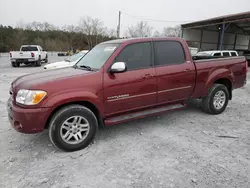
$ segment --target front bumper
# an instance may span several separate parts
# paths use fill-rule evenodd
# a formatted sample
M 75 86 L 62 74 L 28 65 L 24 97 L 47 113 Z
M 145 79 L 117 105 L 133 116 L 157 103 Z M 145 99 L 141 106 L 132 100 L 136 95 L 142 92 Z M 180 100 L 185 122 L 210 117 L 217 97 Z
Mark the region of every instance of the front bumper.
M 17 131 L 23 133 L 38 133 L 43 131 L 45 127 L 48 115 L 49 111 L 50 112 L 49 108 L 43 108 L 27 109 L 14 105 L 11 99 L 9 99 L 7 105 L 7 106 L 9 121 L 10 122 L 12 127 Z

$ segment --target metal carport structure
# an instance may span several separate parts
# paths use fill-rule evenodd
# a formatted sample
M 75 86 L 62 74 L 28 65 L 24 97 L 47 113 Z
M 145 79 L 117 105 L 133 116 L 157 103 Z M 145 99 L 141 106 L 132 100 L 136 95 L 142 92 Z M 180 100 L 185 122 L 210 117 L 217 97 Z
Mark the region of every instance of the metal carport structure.
M 188 43 L 190 47 L 195 47 L 199 49 L 199 51 L 204 50 L 216 50 L 231 49 L 229 50 L 235 49 L 239 50 L 240 49 L 245 49 L 243 50 L 250 49 L 250 12 L 243 12 L 245 13 L 234 14 L 222 16 L 200 21 L 185 24 L 181 25 L 182 29 L 182 33 L 181 35 Z

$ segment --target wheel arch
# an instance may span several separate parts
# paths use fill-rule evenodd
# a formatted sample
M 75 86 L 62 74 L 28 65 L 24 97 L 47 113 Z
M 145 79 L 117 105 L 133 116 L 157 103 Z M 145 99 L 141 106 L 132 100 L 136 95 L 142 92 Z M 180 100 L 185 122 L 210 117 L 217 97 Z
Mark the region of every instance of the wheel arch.
M 81 100 L 83 101 L 73 101 L 69 102 L 59 105 L 53 109 L 48 118 L 47 119 L 45 127 L 45 129 L 48 129 L 49 127 L 49 123 L 51 120 L 54 114 L 59 110 L 66 106 L 72 105 L 76 104 L 84 106 L 92 111 L 95 115 L 98 121 L 98 126 L 100 127 L 104 127 L 104 124 L 101 112 L 98 109 L 95 104 L 92 103 L 86 100 Z
M 234 75 L 231 71 L 230 69 L 222 68 L 223 69 L 218 69 L 212 72 L 208 78 L 206 84 L 206 91 L 205 96 L 206 96 L 210 89 L 214 84 L 221 84 L 226 86 L 228 90 L 230 97 L 229 95 L 229 100 L 233 99 L 232 98 L 232 94 L 234 79 Z

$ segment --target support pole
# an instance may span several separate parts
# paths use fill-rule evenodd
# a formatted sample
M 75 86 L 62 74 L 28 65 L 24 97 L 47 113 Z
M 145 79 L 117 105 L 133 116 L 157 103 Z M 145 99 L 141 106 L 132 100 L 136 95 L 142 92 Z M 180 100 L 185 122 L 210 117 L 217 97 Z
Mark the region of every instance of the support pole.
M 250 37 L 249 40 L 248 50 L 250 50 Z
M 184 32 L 184 28 L 181 28 L 181 38 L 183 38 Z
M 199 50 L 200 52 L 202 48 L 203 38 L 203 27 L 201 30 L 201 36 L 200 41 Z
M 220 40 L 220 49 L 221 51 L 223 47 L 224 37 L 225 27 L 225 23 L 223 23 L 222 26 L 222 28 Z
M 121 16 L 121 11 L 119 11 L 118 23 L 117 30 L 117 38 L 120 38 L 120 30 Z
M 236 48 L 237 38 L 238 34 L 236 33 L 235 37 L 234 46 L 234 51 Z

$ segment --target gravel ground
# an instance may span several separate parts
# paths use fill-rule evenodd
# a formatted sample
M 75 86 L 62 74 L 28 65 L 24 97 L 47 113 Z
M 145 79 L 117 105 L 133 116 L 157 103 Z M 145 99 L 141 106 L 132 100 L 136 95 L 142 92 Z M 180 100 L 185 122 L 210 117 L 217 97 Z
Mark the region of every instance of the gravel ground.
M 153 187 L 157 188 L 166 187 L 191 187 L 212 188 L 225 187 L 250 188 L 250 182 L 250 96 L 250 84 L 244 88 L 233 91 L 233 99 L 224 113 L 216 116 L 209 115 L 201 112 L 197 101 L 192 101 L 185 110 L 167 113 L 154 117 L 147 118 L 103 129 L 99 131 L 94 143 L 89 147 L 78 152 L 66 153 L 56 150 L 49 141 L 48 132 L 32 135 L 19 134 L 9 126 L 5 104 L 8 98 L 8 92 L 10 84 L 14 79 L 21 75 L 41 70 L 43 68 L 29 67 L 11 68 L 8 58 L 2 57 L 0 61 L 0 117 L 1 121 L 0 132 L 0 187 L 6 188 L 21 187 L 25 188 L 32 187 L 44 187 L 63 188 L 72 187 L 101 188 Z M 54 61 L 59 58 L 53 55 L 50 60 Z M 232 138 L 218 137 L 220 136 L 232 136 Z M 250 74 L 247 79 L 250 81 Z

